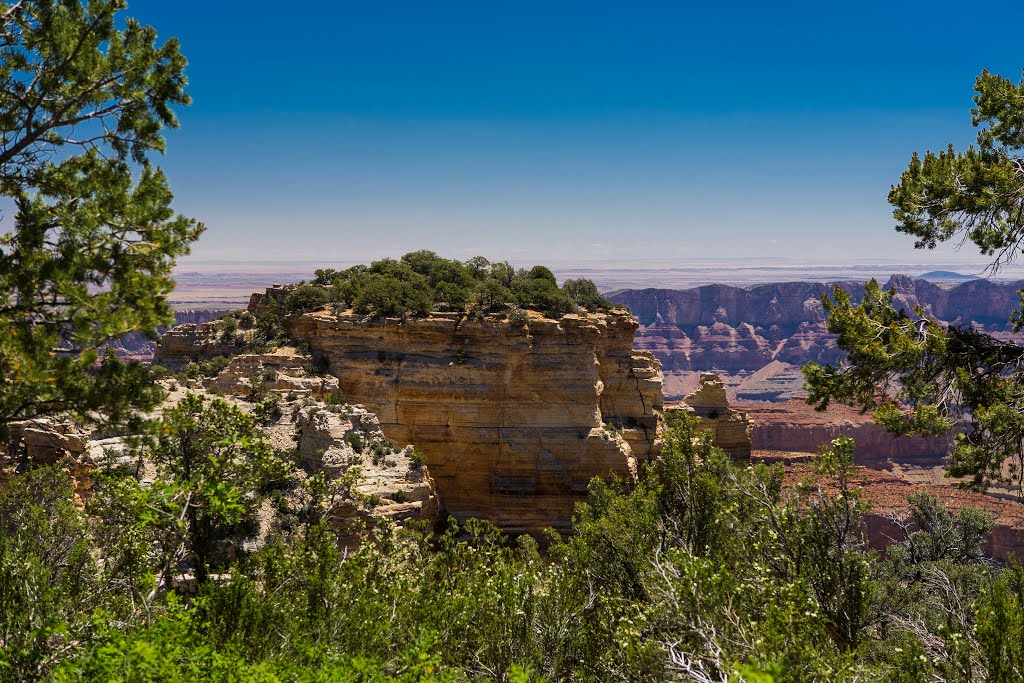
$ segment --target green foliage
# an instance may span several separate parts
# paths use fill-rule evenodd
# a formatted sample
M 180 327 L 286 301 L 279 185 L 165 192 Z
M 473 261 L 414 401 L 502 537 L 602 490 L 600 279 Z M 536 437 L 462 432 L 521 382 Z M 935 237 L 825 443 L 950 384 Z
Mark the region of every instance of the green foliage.
M 6 331 L 0 343 L 0 432 L 9 421 L 70 410 L 85 418 L 122 422 L 137 409 L 150 409 L 161 397 L 151 389 L 144 368 L 107 358 L 96 371 L 102 345 L 133 330 L 151 335 L 174 319 L 166 298 L 173 285 L 170 276 L 176 258 L 185 254 L 203 228 L 190 219 L 174 215 L 167 178 L 149 159 L 153 152 L 164 152 L 163 128 L 177 126 L 174 108 L 189 104 L 182 56 L 175 38 L 158 45 L 156 31 L 122 15 L 124 0 L 70 1 L 38 0 L 4 4 L 0 19 L 0 194 L 12 207 L 12 230 L 0 235 L 0 325 Z
M 410 465 L 413 469 L 421 469 L 427 462 L 426 456 L 420 451 L 414 449 L 409 457 Z
M 365 446 L 365 440 L 360 432 L 353 430 L 346 435 L 346 439 L 355 452 L 360 454 L 363 453 Z
M 632 483 L 595 479 L 567 537 L 551 536 L 544 556 L 530 536 L 511 541 L 484 521 L 471 519 L 438 532 L 382 522 L 371 532 L 334 517 L 336 510 L 368 510 L 386 500 L 358 492 L 358 471 L 333 479 L 319 471 L 294 490 L 280 486 L 282 457 L 272 456 L 250 417 L 217 400 L 205 403 L 193 395 L 166 416 L 161 438 L 148 448 L 159 469 L 156 482 L 145 487 L 124 473 L 100 477 L 87 515 L 75 507 L 67 477 L 50 470 L 17 475 L 0 502 L 0 671 L 0 680 L 132 680 L 459 681 L 482 680 L 676 681 L 1019 680 L 1024 626 L 1024 571 L 994 567 L 979 552 L 992 519 L 973 511 L 948 512 L 933 498 L 918 495 L 902 520 L 907 536 L 881 558 L 865 549 L 862 534 L 865 507 L 853 482 L 852 441 L 839 439 L 819 457 L 803 482 L 784 486 L 781 466 L 736 467 L 685 414 L 668 415 L 663 454 Z M 279 516 L 276 535 L 256 553 L 219 557 L 214 550 L 248 535 L 244 522 L 268 497 Z M 170 588 L 165 573 L 198 570 L 207 541 L 205 562 L 222 573 L 183 603 Z M 374 447 L 389 453 L 395 444 L 381 442 Z
M 301 284 L 291 291 L 284 300 L 284 310 L 289 313 L 300 313 L 316 311 L 326 306 L 330 298 L 330 294 L 324 287 L 313 284 Z
M 188 394 L 179 404 L 165 412 L 156 440 L 144 453 L 157 467 L 159 478 L 149 487 L 134 487 L 124 491 L 119 504 L 136 512 L 142 528 L 152 535 L 158 549 L 160 586 L 170 586 L 175 573 L 183 561 L 190 566 L 199 584 L 205 582 L 216 559 L 214 552 L 216 546 L 245 531 L 250 526 L 268 488 L 285 477 L 285 468 L 258 427 L 258 418 L 242 411 L 218 397 L 206 403 L 200 395 Z
M 340 271 L 329 269 L 316 270 L 315 286 L 328 287 L 328 296 L 338 312 L 349 305 L 356 313 L 387 317 L 401 317 L 407 315 L 425 315 L 433 310 L 466 312 L 467 308 L 476 315 L 499 313 L 514 309 L 532 309 L 556 318 L 577 311 L 581 306 L 592 312 L 607 311 L 611 305 L 598 292 L 591 280 L 568 280 L 561 289 L 551 269 L 538 265 L 529 270 L 517 269 L 507 263 L 492 263 L 482 257 L 475 257 L 463 263 L 441 257 L 432 251 L 421 250 L 405 254 L 400 260 L 386 259 Z
M 216 356 L 212 358 L 187 363 L 184 372 L 185 376 L 191 379 L 196 379 L 204 377 L 215 377 L 230 364 L 231 359 L 226 356 Z
M 0 495 L 0 662 L 0 680 L 35 680 L 51 657 L 51 641 L 73 638 L 88 628 L 88 610 L 96 605 L 93 595 L 102 587 L 92 561 L 85 517 L 73 506 L 70 479 L 53 469 L 42 469 L 16 479 L 11 489 Z
M 567 279 L 562 286 L 563 291 L 571 298 L 574 303 L 590 312 L 600 312 L 610 310 L 612 306 L 611 302 L 600 294 L 594 282 L 588 279 Z
M 342 389 L 336 388 L 330 392 L 324 400 L 329 405 L 340 405 L 346 403 L 347 399 Z
M 972 124 L 979 129 L 975 146 L 963 152 L 956 152 L 951 145 L 938 155 L 928 151 L 922 160 L 915 152 L 898 185 L 893 187 L 888 197 L 899 225 L 897 230 L 917 237 L 915 247 L 932 249 L 940 242 L 963 238 L 976 244 L 983 254 L 996 257 L 998 262 L 1015 257 L 1024 236 L 1024 180 L 1019 173 L 1020 151 L 1024 146 L 1021 121 L 1024 116 L 1024 81 L 1018 84 L 984 70 L 976 80 Z
M 942 329 L 915 310 L 918 322 L 892 308 L 892 293 L 886 294 L 872 281 L 860 306 L 850 306 L 849 297 L 836 290 L 834 304 L 825 299 L 829 330 L 839 335 L 839 347 L 850 355 L 846 363 L 837 367 L 812 364 L 804 369 L 811 401 L 823 409 L 831 399 L 857 405 L 864 411 L 873 410 L 876 421 L 899 434 L 939 434 L 961 424 L 967 427 L 956 435 L 948 475 L 966 478 L 965 486 L 983 490 L 993 483 L 1014 483 L 1024 496 L 1024 374 L 1020 370 L 1024 349 L 971 329 L 952 326 Z M 951 146 L 941 153 L 914 154 L 898 185 L 889 194 L 898 231 L 915 236 L 915 248 L 933 248 L 946 241 L 972 242 L 987 256 L 993 257 L 992 270 L 1018 257 L 1024 242 L 1024 186 L 1021 123 L 1024 118 L 1024 85 L 984 71 L 976 80 L 972 124 L 978 128 L 976 145 L 960 153 Z M 1024 324 L 1019 310 L 1010 317 L 1016 331 Z
M 962 484 L 982 491 L 994 482 L 1020 485 L 1024 453 L 1021 449 L 1024 429 L 1024 377 L 1017 368 L 1024 355 L 1022 347 L 1000 341 L 972 329 L 952 326 L 942 328 L 928 320 L 917 321 L 892 305 L 893 293 L 883 291 L 873 279 L 866 287 L 863 303 L 854 307 L 848 294 L 836 288 L 833 301 L 823 296 L 829 331 L 838 335 L 838 345 L 849 354 L 846 362 L 838 366 L 809 364 L 803 368 L 809 391 L 809 402 L 824 410 L 832 400 L 858 405 L 863 412 L 873 410 L 876 421 L 896 434 L 940 435 L 963 423 L 968 428 L 955 436 L 948 472 L 951 476 L 968 477 Z

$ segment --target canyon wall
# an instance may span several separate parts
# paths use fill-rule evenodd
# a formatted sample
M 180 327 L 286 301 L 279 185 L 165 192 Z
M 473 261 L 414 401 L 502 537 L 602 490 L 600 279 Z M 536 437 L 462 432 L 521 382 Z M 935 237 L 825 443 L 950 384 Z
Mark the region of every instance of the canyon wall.
M 818 412 L 801 400 L 793 400 L 780 403 L 740 403 L 735 406 L 746 412 L 754 424 L 752 443 L 753 451 L 764 451 L 798 453 L 815 453 L 823 446 L 842 435 L 855 439 L 855 463 L 873 469 L 888 469 L 894 464 L 933 468 L 944 461 L 951 448 L 951 437 L 897 437 L 873 422 L 870 415 L 862 415 L 856 409 L 836 404 L 831 405 L 827 412 Z
M 532 312 L 526 325 L 493 317 L 467 318 L 459 314 L 435 313 L 423 318 L 376 319 L 351 313 L 335 315 L 326 311 L 302 315 L 292 326 L 292 336 L 307 343 L 315 357 L 326 363 L 350 402 L 362 404 L 378 416 L 383 433 L 400 443 L 412 443 L 425 454 L 443 506 L 458 519 L 486 517 L 510 533 L 538 533 L 548 526 L 568 530 L 575 504 L 586 494 L 588 482 L 596 476 L 634 477 L 637 463 L 657 453 L 657 413 L 662 409 L 662 375 L 655 356 L 631 348 L 638 321 L 626 313 L 571 315 L 552 321 Z
M 802 382 L 796 368 L 808 362 L 835 363 L 843 355 L 825 326 L 825 312 L 818 295 L 823 291 L 831 293 L 835 284 L 848 293 L 856 304 L 863 296 L 863 282 L 821 283 L 791 282 L 759 285 L 748 288 L 713 285 L 684 290 L 658 289 L 624 290 L 608 295 L 609 300 L 628 306 L 640 323 L 635 346 L 653 353 L 661 361 L 666 377 L 666 398 L 682 398 L 696 380 L 685 376 L 689 373 L 716 371 L 744 377 L 770 366 L 774 371 L 737 389 L 740 378 L 731 384 L 738 398 L 757 400 L 783 400 L 799 394 Z M 925 314 L 951 324 L 974 326 L 1004 338 L 1011 338 L 1008 318 L 1019 300 L 1016 292 L 1024 283 L 996 283 L 986 280 L 974 280 L 946 287 L 896 274 L 885 285 L 885 289 L 895 291 L 895 304 L 911 312 L 916 305 L 923 306 Z

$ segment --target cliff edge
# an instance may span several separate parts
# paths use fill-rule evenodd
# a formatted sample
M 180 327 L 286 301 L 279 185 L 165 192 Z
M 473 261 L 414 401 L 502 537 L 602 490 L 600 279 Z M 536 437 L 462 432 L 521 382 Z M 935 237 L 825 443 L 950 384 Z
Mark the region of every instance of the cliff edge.
M 626 312 L 567 315 L 556 321 L 531 312 L 524 322 L 446 312 L 401 319 L 322 311 L 301 315 L 291 326 L 291 336 L 308 344 L 314 356 L 335 376 L 349 401 L 362 404 L 377 415 L 384 434 L 401 443 L 413 443 L 425 454 L 442 503 L 460 522 L 473 516 L 489 519 L 509 533 L 538 533 L 548 526 L 568 530 L 575 505 L 586 494 L 588 482 L 595 476 L 635 477 L 637 462 L 656 455 L 658 414 L 662 408 L 662 373 L 653 354 L 631 349 L 638 321 Z

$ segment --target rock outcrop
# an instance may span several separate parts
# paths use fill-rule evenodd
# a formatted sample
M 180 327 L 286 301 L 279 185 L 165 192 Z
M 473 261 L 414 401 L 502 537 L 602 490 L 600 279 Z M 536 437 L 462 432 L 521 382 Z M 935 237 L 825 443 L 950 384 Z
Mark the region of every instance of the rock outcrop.
M 228 357 L 243 352 L 250 346 L 255 335 L 255 329 L 227 331 L 223 320 L 214 320 L 197 325 L 190 323 L 179 325 L 169 330 L 158 339 L 153 363 L 178 371 L 189 363 L 223 356 Z
M 298 454 L 312 472 L 323 470 L 335 479 L 358 466 L 360 475 L 353 486 L 354 498 L 336 507 L 332 512 L 335 525 L 341 530 L 352 527 L 351 520 L 360 519 L 365 526 L 371 526 L 383 519 L 399 522 L 413 519 L 436 520 L 439 508 L 433 480 L 412 446 L 399 447 L 385 438 L 380 429 L 377 417 L 360 406 L 314 404 L 299 410 L 295 420 Z
M 261 386 L 268 390 L 293 396 L 310 396 L 321 399 L 338 388 L 338 381 L 335 377 L 314 375 L 311 356 L 298 353 L 294 348 L 284 347 L 268 353 L 258 354 L 241 354 L 233 357 L 228 365 L 215 378 L 207 379 L 204 383 L 205 387 L 227 395 L 244 396 L 252 395 L 255 389 Z
M 932 467 L 943 463 L 951 448 L 951 437 L 897 437 L 873 422 L 870 415 L 861 415 L 857 409 L 832 403 L 827 412 L 817 412 L 800 399 L 773 404 L 741 404 L 754 420 L 753 447 L 755 451 L 799 453 L 815 453 L 840 435 L 855 439 L 854 463 L 873 469 L 889 469 L 895 464 Z
M 666 407 L 666 412 L 681 411 L 694 415 L 700 419 L 700 429 L 709 432 L 715 445 L 730 455 L 735 463 L 742 464 L 749 464 L 752 450 L 752 424 L 747 414 L 736 410 L 730 407 L 724 384 L 718 375 L 711 373 L 702 373 L 698 390 L 685 397 L 681 403 Z
M 657 416 L 662 407 L 662 376 L 657 360 L 650 354 L 631 349 L 637 321 L 626 313 L 571 315 L 552 321 L 532 312 L 526 324 L 494 318 L 470 318 L 454 313 L 436 313 L 424 318 L 376 319 L 350 313 L 335 315 L 326 311 L 302 315 L 292 326 L 292 335 L 308 344 L 315 356 L 323 360 L 347 397 L 377 414 L 384 434 L 401 443 L 413 443 L 426 457 L 443 505 L 460 521 L 472 517 L 488 518 L 507 531 L 536 533 L 549 526 L 568 530 L 575 503 L 585 495 L 589 480 L 596 476 L 634 476 L 637 462 L 657 454 Z
M 156 351 L 157 341 L 138 332 L 131 332 L 109 343 L 104 347 L 111 349 L 118 357 L 129 360 L 144 361 L 151 361 Z M 189 324 L 201 325 L 230 312 L 226 310 L 179 310 L 174 313 L 175 320 L 174 326 Z M 168 330 L 159 327 L 158 334 L 162 335 Z

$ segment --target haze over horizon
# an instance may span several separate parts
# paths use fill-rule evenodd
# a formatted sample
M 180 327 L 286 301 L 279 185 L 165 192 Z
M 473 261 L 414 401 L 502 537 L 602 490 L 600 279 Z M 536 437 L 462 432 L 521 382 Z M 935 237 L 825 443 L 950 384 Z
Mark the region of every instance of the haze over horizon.
M 807 3 L 683 7 L 678 3 L 469 3 L 316 3 L 300 15 L 282 14 L 277 3 L 131 2 L 132 14 L 183 42 L 194 105 L 181 113 L 182 129 L 170 133 L 164 161 L 181 210 L 209 226 L 182 268 L 213 262 L 333 262 L 371 259 L 425 247 L 458 259 L 478 254 L 516 261 L 751 258 L 916 263 L 984 262 L 974 251 L 915 252 L 912 239 L 895 233 L 886 195 L 914 151 L 966 145 L 975 139 L 969 116 L 974 78 L 985 68 L 1017 80 L 1024 64 L 1011 40 L 977 41 L 967 50 L 948 34 L 972 19 L 961 3 L 919 2 L 831 7 Z M 1019 3 L 997 3 L 1001 24 L 1014 25 L 1024 14 Z

